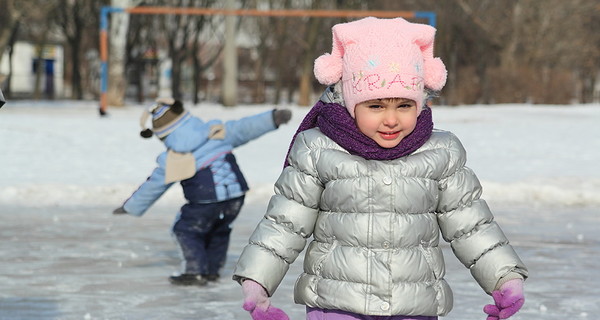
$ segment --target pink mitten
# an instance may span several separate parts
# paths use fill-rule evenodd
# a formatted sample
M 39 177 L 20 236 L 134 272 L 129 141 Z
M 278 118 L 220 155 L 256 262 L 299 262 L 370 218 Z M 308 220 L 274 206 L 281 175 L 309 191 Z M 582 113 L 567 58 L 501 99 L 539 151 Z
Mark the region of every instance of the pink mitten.
M 523 284 L 523 280 L 519 279 L 512 279 L 501 285 L 500 290 L 493 291 L 492 294 L 495 304 L 496 305 L 486 305 L 483 310 L 488 315 L 487 320 L 492 320 L 507 319 L 521 309 L 524 303 Z
M 242 288 L 244 296 L 244 300 L 243 309 L 250 312 L 253 320 L 289 320 L 289 318 L 285 312 L 278 308 L 271 306 L 266 290 L 258 283 L 252 280 L 248 279 L 242 282 Z

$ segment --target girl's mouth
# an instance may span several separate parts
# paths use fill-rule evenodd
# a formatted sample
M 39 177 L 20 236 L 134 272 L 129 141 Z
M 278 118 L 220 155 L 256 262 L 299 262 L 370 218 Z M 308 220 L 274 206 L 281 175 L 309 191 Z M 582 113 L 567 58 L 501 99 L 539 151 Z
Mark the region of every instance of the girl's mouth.
M 380 130 L 379 135 L 385 140 L 394 140 L 398 138 L 400 134 L 400 131 L 388 132 L 381 132 Z

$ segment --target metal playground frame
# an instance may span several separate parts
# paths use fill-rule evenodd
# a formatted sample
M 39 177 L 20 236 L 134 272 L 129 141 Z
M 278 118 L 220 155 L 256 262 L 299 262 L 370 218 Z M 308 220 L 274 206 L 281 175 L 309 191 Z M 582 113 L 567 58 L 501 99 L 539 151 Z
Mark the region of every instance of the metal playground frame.
M 100 57 L 101 61 L 100 68 L 100 104 L 99 109 L 100 115 L 105 115 L 107 106 L 108 72 L 108 35 L 109 15 L 113 13 L 144 14 L 206 15 L 245 16 L 297 17 L 338 17 L 342 18 L 357 17 L 365 17 L 370 16 L 384 18 L 393 18 L 400 17 L 410 19 L 426 19 L 431 26 L 436 27 L 436 15 L 434 12 L 422 11 L 372 11 L 350 10 L 270 10 L 244 9 L 191 8 L 163 7 L 136 7 L 124 8 L 105 6 L 101 8 L 100 19 Z

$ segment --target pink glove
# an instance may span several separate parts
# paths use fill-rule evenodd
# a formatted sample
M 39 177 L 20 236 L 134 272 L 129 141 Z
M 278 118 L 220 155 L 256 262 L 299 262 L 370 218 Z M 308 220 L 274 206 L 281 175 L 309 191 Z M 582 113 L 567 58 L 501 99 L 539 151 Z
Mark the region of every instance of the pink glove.
M 289 318 L 285 312 L 278 308 L 271 306 L 271 304 L 266 291 L 260 284 L 252 280 L 248 279 L 242 282 L 242 288 L 244 296 L 243 310 L 249 311 L 253 320 L 289 320 Z
M 488 315 L 487 320 L 492 320 L 507 319 L 520 310 L 524 303 L 523 284 L 523 280 L 519 279 L 512 279 L 501 285 L 500 290 L 493 291 L 492 294 L 495 304 L 495 305 L 490 304 L 485 306 L 482 310 Z

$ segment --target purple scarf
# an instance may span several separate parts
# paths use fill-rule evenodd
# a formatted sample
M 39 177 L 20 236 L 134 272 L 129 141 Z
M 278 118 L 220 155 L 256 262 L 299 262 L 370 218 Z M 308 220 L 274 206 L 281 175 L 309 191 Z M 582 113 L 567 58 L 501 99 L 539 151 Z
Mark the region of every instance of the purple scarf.
M 380 146 L 373 140 L 362 133 L 356 125 L 354 120 L 345 107 L 335 103 L 326 103 L 319 101 L 312 108 L 303 120 L 295 134 L 292 140 L 292 145 L 298 134 L 303 131 L 317 127 L 328 137 L 334 141 L 353 155 L 357 155 L 368 160 L 390 160 L 400 158 L 413 152 L 423 145 L 430 138 L 433 128 L 432 115 L 430 109 L 425 106 L 418 117 L 414 131 L 407 136 L 394 148 L 384 148 Z M 284 168 L 289 165 L 286 157 Z M 288 156 L 292 146 L 291 144 L 288 150 Z

